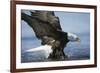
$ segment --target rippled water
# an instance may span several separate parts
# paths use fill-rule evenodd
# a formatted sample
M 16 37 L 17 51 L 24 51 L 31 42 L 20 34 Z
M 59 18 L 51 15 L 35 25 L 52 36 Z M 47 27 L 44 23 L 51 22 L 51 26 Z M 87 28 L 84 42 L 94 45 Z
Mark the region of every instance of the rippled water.
M 89 34 L 78 34 L 79 38 L 80 36 L 81 42 L 80 44 L 73 42 L 69 42 L 65 48 L 64 51 L 67 56 L 68 54 L 68 58 L 64 59 L 67 60 L 85 60 L 90 58 L 90 41 Z M 39 43 L 42 42 L 35 37 L 23 37 L 21 43 L 22 41 L 21 48 L 21 61 L 22 63 L 27 62 L 39 62 L 50 61 L 52 60 L 46 59 L 44 58 L 41 52 L 24 52 L 27 50 L 33 48 L 35 48 L 42 45 Z

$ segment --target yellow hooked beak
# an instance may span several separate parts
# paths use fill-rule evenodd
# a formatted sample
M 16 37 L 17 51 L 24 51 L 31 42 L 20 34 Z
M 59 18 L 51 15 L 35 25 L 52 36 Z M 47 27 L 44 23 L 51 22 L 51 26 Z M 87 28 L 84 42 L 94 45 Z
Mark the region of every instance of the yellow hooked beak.
M 80 37 L 76 38 L 76 42 L 79 43 L 80 43 L 80 38 L 78 38 Z

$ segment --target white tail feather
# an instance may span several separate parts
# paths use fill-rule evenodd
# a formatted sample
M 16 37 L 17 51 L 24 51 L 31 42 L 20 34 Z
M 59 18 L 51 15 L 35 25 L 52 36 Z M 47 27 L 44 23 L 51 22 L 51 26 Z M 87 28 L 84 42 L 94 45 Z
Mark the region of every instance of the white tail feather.
M 48 45 L 43 45 L 45 46 L 41 46 L 36 48 L 34 48 L 24 51 L 27 52 L 39 52 L 43 55 L 44 53 L 45 58 L 49 58 L 48 57 L 52 51 L 52 46 Z

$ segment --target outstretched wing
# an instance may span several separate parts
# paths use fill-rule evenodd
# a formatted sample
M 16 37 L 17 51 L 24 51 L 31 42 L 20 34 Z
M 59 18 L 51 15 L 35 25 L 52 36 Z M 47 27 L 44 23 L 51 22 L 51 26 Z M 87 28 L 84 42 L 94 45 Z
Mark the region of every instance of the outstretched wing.
M 58 31 L 61 30 L 60 23 L 55 21 L 56 20 L 51 20 L 50 17 L 52 17 L 56 18 L 56 17 L 52 15 L 54 15 L 53 12 L 51 12 L 43 11 L 45 12 L 41 11 L 39 12 L 35 11 L 37 12 L 32 12 L 32 15 L 30 16 L 24 13 L 21 13 L 21 16 L 22 20 L 26 21 L 27 22 L 30 27 L 31 25 L 31 27 L 34 31 L 37 37 L 37 38 L 42 39 L 43 39 L 44 36 L 54 37 L 52 38 L 57 39 L 61 38 L 62 34 L 61 36 L 61 32 Z M 52 14 L 50 16 L 47 14 Z
M 32 17 L 35 17 L 41 20 L 42 21 L 48 22 L 49 24 L 50 25 L 55 28 L 55 29 L 62 30 L 60 24 L 59 19 L 56 15 L 55 17 L 54 11 L 31 11 Z

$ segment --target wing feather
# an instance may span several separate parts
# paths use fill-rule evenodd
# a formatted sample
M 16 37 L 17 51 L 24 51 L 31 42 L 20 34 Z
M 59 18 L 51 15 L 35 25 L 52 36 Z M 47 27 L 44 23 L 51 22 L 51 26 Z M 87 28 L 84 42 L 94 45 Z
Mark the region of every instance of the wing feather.
M 60 26 L 57 26 L 61 24 L 55 23 L 57 22 L 53 22 L 51 23 L 50 21 L 46 21 L 46 19 L 44 19 L 44 17 L 45 15 L 46 17 L 45 12 L 41 12 L 45 14 L 42 16 L 43 15 L 37 12 L 33 13 L 35 12 L 31 13 L 34 15 L 30 16 L 24 13 L 21 13 L 21 16 L 22 20 L 26 21 L 27 22 L 30 27 L 31 25 L 31 27 L 34 31 L 37 37 L 41 39 L 45 36 L 47 36 L 52 37 L 56 39 L 60 38 L 61 35 L 58 33 L 61 33 L 57 31 L 62 29 L 61 28 Z M 49 14 L 50 12 L 53 16 L 54 15 L 52 11 L 52 14 L 50 11 Z M 50 19 L 49 17 L 48 19 Z M 55 24 L 59 24 L 57 25 Z M 48 13 L 48 12 L 47 11 L 47 13 Z M 53 21 L 53 20 L 52 19 L 52 21 Z M 59 28 L 58 29 L 58 27 L 59 27 Z

